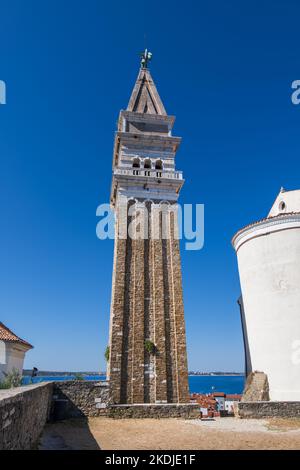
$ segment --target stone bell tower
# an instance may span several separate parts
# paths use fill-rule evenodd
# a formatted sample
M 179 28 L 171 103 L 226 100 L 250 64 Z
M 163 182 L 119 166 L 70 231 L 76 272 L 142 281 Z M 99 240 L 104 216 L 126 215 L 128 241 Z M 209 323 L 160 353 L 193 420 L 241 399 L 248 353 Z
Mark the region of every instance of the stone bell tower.
M 112 402 L 118 404 L 155 403 L 189 403 L 189 396 L 187 360 L 179 242 L 177 236 L 177 198 L 184 182 L 182 172 L 175 170 L 175 156 L 182 138 L 171 136 L 175 117 L 167 115 L 148 68 L 148 62 L 152 55 L 146 50 L 142 57 L 141 67 L 126 110 L 120 112 L 113 150 L 113 171 L 111 195 L 111 204 L 115 211 L 116 219 L 110 326 L 108 374 Z

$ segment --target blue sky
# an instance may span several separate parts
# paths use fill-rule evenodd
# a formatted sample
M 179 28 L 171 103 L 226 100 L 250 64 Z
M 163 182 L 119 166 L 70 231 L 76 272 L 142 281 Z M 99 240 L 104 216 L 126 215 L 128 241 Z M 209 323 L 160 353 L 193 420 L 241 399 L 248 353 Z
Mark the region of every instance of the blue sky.
M 189 369 L 210 370 L 242 370 L 244 362 L 241 330 L 237 300 L 240 292 L 236 258 L 230 242 L 232 236 L 240 227 L 266 215 L 281 186 L 291 189 L 299 188 L 299 135 L 300 107 L 291 104 L 291 82 L 300 78 L 299 49 L 299 2 L 295 0 L 191 2 L 156 1 L 101 2 L 97 0 L 1 0 L 0 58 L 0 78 L 7 84 L 7 105 L 0 106 L 1 216 L 0 320 L 34 345 L 34 350 L 28 353 L 25 366 L 51 370 L 103 370 L 105 366 L 103 352 L 107 344 L 113 251 L 113 241 L 101 241 L 96 238 L 96 207 L 109 200 L 113 138 L 119 110 L 126 107 L 139 67 L 138 53 L 146 46 L 153 52 L 151 71 L 168 113 L 177 115 L 173 134 L 184 138 L 177 156 L 177 168 L 183 170 L 186 182 L 181 195 L 181 203 L 205 203 L 205 247 L 200 251 L 182 251 L 183 277 L 189 363 Z

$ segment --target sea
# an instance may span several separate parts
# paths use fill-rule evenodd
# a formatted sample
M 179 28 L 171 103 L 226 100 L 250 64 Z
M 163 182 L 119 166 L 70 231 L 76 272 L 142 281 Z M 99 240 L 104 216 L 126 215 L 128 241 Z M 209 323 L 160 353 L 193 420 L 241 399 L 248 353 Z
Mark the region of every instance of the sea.
M 243 390 L 245 382 L 245 376 L 241 375 L 189 375 L 189 383 L 190 393 L 201 393 L 205 394 L 215 392 L 223 392 L 227 394 L 241 394 Z M 73 380 L 77 377 L 69 375 L 64 376 L 37 376 L 32 379 L 28 376 L 23 376 L 22 384 L 26 385 L 30 383 L 37 383 L 45 381 L 56 381 Z M 105 380 L 106 377 L 102 375 L 84 375 L 84 380 Z

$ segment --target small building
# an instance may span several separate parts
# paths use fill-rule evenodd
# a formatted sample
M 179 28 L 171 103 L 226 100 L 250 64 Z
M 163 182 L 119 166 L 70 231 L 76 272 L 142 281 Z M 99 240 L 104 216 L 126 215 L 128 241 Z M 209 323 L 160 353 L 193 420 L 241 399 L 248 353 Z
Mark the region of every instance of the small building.
M 192 393 L 190 397 L 190 402 L 194 404 L 199 404 L 202 417 L 214 417 L 225 416 L 229 415 L 234 414 L 234 407 L 235 403 L 241 401 L 242 395 L 240 394 L 227 394 L 223 392 L 216 392 L 207 394 L 196 393 Z
M 220 416 L 220 415 L 217 409 L 217 402 L 215 398 L 210 394 L 192 393 L 190 402 L 199 405 L 199 409 L 202 418 L 212 417 L 216 417 Z
M 14 369 L 18 370 L 22 374 L 25 355 L 27 351 L 33 348 L 33 346 L 13 333 L 13 332 L 2 323 L 0 321 L 0 381 L 4 379 L 6 374 L 10 372 Z
M 229 415 L 230 414 L 234 414 L 234 406 L 237 402 L 241 401 L 242 395 L 238 394 L 226 394 L 225 397 L 225 411 L 227 411 Z
M 221 392 L 215 392 L 212 394 L 217 403 L 217 410 L 220 411 L 224 411 L 225 409 L 225 393 Z

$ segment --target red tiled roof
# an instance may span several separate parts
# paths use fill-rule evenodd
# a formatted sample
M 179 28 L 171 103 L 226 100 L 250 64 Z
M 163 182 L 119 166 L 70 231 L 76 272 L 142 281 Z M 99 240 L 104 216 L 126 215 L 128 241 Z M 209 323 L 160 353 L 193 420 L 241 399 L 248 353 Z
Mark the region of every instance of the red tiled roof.
M 240 400 L 242 396 L 243 395 L 237 394 L 226 394 L 225 400 L 226 399 L 235 399 Z
M 29 343 L 16 335 L 8 328 L 1 322 L 0 323 L 0 340 L 11 342 L 19 343 L 24 345 L 30 348 L 33 348 L 33 346 Z
M 225 393 L 223 392 L 214 392 L 213 395 L 213 397 L 225 397 Z
M 196 402 L 200 407 L 205 408 L 209 410 L 215 411 L 216 407 L 216 401 L 214 397 L 210 394 L 209 395 L 197 393 L 192 393 L 194 394 L 191 394 L 193 402 L 195 403 Z

